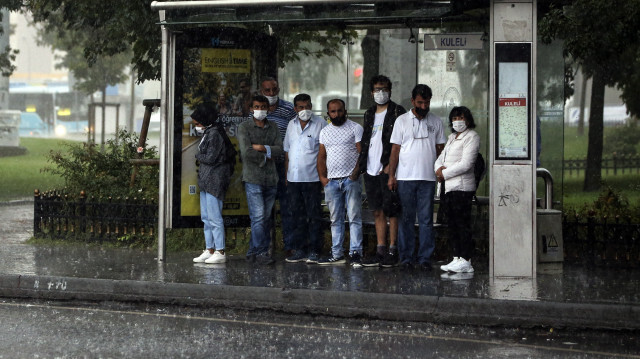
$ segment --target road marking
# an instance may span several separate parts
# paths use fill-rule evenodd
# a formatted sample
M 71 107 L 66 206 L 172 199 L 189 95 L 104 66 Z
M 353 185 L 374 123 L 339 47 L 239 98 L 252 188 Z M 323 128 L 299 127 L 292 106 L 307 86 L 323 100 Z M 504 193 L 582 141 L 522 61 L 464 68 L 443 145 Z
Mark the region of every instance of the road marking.
M 506 345 L 519 347 L 523 348 L 581 354 L 597 355 L 624 358 L 640 359 L 640 355 L 626 354 L 568 348 L 563 348 L 549 347 L 537 345 L 514 343 L 493 340 L 486 340 L 463 338 L 454 338 L 424 334 L 406 333 L 395 333 L 386 331 L 342 328 L 337 328 L 313 325 L 306 325 L 260 321 L 242 320 L 206 317 L 196 317 L 188 315 L 183 315 L 139 312 L 135 311 L 102 309 L 82 307 L 72 307 L 37 304 L 11 303 L 0 303 L 0 306 L 34 308 L 50 309 L 57 310 L 95 312 L 103 313 L 122 314 L 137 316 L 169 318 L 175 319 L 196 320 L 223 323 L 256 325 L 311 330 L 319 330 L 341 332 L 348 332 L 362 334 L 371 334 L 388 337 L 389 336 L 428 339 L 446 341 L 470 343 L 490 345 Z

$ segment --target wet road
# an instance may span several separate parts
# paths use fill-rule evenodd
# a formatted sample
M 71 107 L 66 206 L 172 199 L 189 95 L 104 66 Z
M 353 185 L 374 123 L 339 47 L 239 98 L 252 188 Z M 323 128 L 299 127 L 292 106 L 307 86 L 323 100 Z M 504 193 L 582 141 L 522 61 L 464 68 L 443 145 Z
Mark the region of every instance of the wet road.
M 255 312 L 163 306 L 127 305 L 116 303 L 62 303 L 2 300 L 0 304 L 0 358 L 79 358 L 130 357 L 134 358 L 177 357 L 304 358 L 500 358 L 504 357 L 533 358 L 640 358 L 640 345 L 637 340 L 639 333 L 626 331 L 563 330 L 546 328 L 534 329 L 491 328 L 464 326 L 438 325 L 423 323 L 401 323 L 355 319 L 342 319 L 300 315 L 293 316 L 269 312 Z

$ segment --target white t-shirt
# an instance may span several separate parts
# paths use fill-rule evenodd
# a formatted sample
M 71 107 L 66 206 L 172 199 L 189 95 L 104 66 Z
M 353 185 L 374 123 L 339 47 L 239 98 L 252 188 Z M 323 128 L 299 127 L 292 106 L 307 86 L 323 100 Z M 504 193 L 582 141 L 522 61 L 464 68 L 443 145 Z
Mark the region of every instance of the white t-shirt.
M 382 154 L 383 150 L 382 139 L 382 132 L 384 120 L 387 112 L 386 108 L 383 112 L 375 114 L 375 118 L 371 136 L 368 154 L 367 165 L 367 173 L 370 175 L 375 176 L 379 174 L 382 169 L 382 165 L 380 161 Z
M 359 154 L 355 144 L 361 141 L 363 130 L 362 126 L 348 119 L 342 126 L 336 126 L 332 124 L 325 126 L 320 133 L 319 143 L 325 146 L 327 157 L 326 163 L 328 178 L 340 178 L 349 176 L 353 172 L 358 160 Z
M 426 118 L 419 120 L 416 118 L 412 111 L 408 112 L 398 117 L 395 123 L 390 142 L 401 146 L 398 166 L 396 170 L 396 180 L 421 180 L 436 181 L 435 175 L 434 166 L 436 158 L 436 144 L 442 144 L 446 143 L 442 122 L 439 117 L 429 112 Z

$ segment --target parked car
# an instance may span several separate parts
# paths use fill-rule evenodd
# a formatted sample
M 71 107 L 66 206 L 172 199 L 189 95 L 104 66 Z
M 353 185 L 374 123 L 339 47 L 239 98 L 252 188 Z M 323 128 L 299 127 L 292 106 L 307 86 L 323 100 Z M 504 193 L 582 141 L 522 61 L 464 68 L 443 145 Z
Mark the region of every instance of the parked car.
M 23 137 L 32 136 L 43 136 L 48 134 L 48 127 L 40 117 L 37 113 L 31 112 L 21 112 L 21 119 L 19 129 L 19 136 Z

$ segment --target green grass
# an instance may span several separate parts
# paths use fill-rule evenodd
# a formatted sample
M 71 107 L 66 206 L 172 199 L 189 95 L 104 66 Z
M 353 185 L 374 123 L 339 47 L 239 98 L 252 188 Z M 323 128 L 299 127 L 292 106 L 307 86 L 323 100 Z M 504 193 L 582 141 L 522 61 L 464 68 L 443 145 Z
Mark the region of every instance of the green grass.
M 589 192 L 585 192 L 582 190 L 584 182 L 584 172 L 579 176 L 565 176 L 563 190 L 563 208 L 580 208 L 587 204 L 592 204 L 603 191 Z M 608 186 L 627 199 L 630 205 L 635 206 L 640 202 L 640 175 L 636 174 L 635 169 L 633 174 L 627 173 L 614 176 L 611 174 L 607 176 L 603 175 L 602 180 L 603 185 L 600 189 L 605 190 Z
M 35 138 L 20 138 L 20 146 L 26 148 L 28 152 L 24 155 L 5 157 L 0 157 L 0 195 L 0 201 L 8 201 L 28 198 L 32 197 L 35 189 L 43 191 L 62 187 L 64 183 L 63 179 L 59 176 L 41 172 L 41 171 L 47 164 L 46 155 L 52 150 L 60 150 L 64 148 L 62 143 L 69 143 L 69 141 L 57 139 Z

